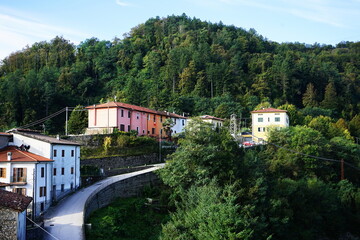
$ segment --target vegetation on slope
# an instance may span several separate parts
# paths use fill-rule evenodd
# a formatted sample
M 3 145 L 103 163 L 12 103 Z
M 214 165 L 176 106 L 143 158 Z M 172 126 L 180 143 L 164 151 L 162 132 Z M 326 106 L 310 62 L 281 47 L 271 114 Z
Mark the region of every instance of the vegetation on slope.
M 183 15 L 163 18 L 153 18 L 135 27 L 122 40 L 103 41 L 93 38 L 85 40 L 79 45 L 75 46 L 59 36 L 48 42 L 40 42 L 13 54 L 4 59 L 0 67 L 0 117 L 1 129 L 22 125 L 49 115 L 67 106 L 88 105 L 96 103 L 104 99 L 113 99 L 152 108 L 187 113 L 191 115 L 205 114 L 213 114 L 219 117 L 228 117 L 232 113 L 246 117 L 255 106 L 262 102 L 268 101 L 275 107 L 288 103 L 300 108 L 320 109 L 336 119 L 341 117 L 348 122 L 360 114 L 359 98 L 360 94 L 360 43 L 344 42 L 335 46 L 314 44 L 286 43 L 280 44 L 268 41 L 252 29 L 248 31 L 237 27 L 203 21 Z M 64 126 L 64 119 L 60 117 L 46 122 L 46 130 L 54 133 Z M 358 136 L 358 128 L 351 133 Z

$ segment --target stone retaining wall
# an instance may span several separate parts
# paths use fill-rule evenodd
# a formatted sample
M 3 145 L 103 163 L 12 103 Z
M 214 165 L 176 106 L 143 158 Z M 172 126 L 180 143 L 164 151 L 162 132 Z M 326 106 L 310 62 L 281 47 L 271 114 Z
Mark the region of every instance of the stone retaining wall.
M 154 153 L 155 154 L 143 155 L 136 156 L 118 157 L 107 157 L 101 158 L 85 159 L 81 159 L 81 165 L 84 166 L 86 165 L 95 166 L 99 168 L 103 168 L 106 172 L 107 171 L 112 169 L 123 168 L 138 166 L 149 165 L 153 164 L 160 163 L 158 156 L 158 154 Z
M 9 208 L 0 208 L 0 239 L 5 240 L 17 240 L 17 215 L 18 215 L 16 211 L 8 209 Z
M 128 178 L 111 184 L 105 187 L 98 191 L 93 192 L 89 197 L 86 202 L 84 206 L 84 223 L 86 221 L 93 211 L 107 206 L 117 198 L 122 197 L 131 197 L 141 195 L 142 191 L 145 186 L 156 186 L 160 181 L 157 175 L 153 172 L 149 172 L 143 174 Z

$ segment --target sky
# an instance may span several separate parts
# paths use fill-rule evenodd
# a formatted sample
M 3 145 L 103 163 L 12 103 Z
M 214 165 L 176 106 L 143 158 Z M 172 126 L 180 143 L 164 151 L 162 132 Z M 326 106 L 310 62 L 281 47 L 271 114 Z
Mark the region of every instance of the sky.
M 150 0 L 36 0 L 0 0 L 0 60 L 37 42 L 49 41 L 57 36 L 61 36 L 76 45 L 89 38 L 95 37 L 101 40 L 112 40 L 116 37 L 121 38 L 133 28 L 151 18 L 185 14 L 191 18 L 195 17 L 204 21 L 215 23 L 221 22 L 226 25 L 232 25 L 248 30 L 252 27 L 259 34 L 271 41 L 281 42 L 297 42 L 309 44 L 319 43 L 335 45 L 342 41 L 351 41 L 355 42 L 360 40 L 360 0 Z

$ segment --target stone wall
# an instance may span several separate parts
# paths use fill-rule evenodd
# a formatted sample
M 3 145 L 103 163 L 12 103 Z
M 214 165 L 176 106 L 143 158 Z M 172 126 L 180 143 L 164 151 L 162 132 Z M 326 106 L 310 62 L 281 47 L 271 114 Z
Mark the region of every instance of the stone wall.
M 157 175 L 153 172 L 149 172 L 143 174 L 128 178 L 111 184 L 98 191 L 96 191 L 90 195 L 85 204 L 84 209 L 84 221 L 86 221 L 92 212 L 100 208 L 106 207 L 108 205 L 117 198 L 122 197 L 130 197 L 137 196 L 142 193 L 143 188 L 146 186 L 156 186 L 160 181 Z
M 6 208 L 4 208 L 0 207 L 0 239 L 3 240 L 17 240 L 17 217 L 18 213 L 16 211 Z
M 124 168 L 138 166 L 149 165 L 153 164 L 160 163 L 158 156 L 158 154 L 154 153 L 155 154 L 143 155 L 136 156 L 118 157 L 106 157 L 102 158 L 84 159 L 81 160 L 81 165 L 84 166 L 86 165 L 95 166 L 99 168 L 103 168 L 106 171 L 119 168 Z

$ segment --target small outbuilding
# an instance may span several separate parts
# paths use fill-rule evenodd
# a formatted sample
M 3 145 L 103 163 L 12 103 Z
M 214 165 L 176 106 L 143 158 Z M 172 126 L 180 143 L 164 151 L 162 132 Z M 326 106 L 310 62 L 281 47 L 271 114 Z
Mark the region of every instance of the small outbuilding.
M 0 239 L 5 240 L 26 240 L 26 210 L 28 206 L 31 202 L 32 198 L 20 194 L 7 191 L 0 189 Z

